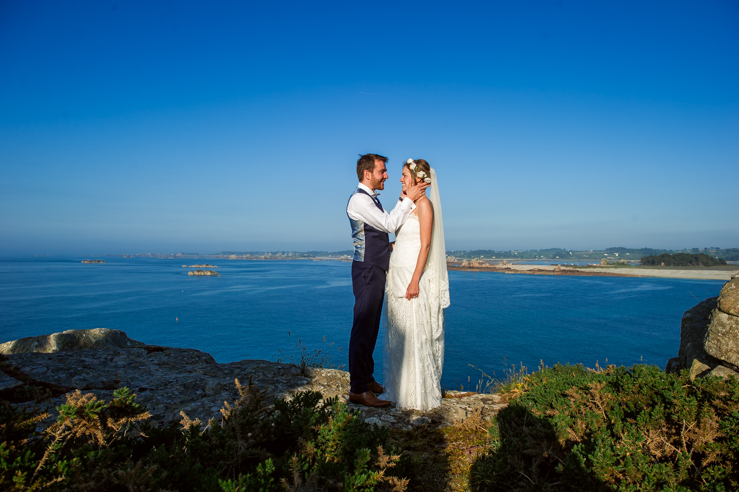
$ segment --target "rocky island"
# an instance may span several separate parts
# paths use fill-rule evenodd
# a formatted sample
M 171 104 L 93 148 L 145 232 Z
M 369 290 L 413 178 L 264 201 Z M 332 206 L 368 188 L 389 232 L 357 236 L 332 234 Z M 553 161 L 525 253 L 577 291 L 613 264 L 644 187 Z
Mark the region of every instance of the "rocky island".
M 197 270 L 188 272 L 188 275 L 193 276 L 220 276 L 217 271 L 209 270 L 203 270 L 199 269 Z
M 218 266 L 217 265 L 203 264 L 198 264 L 194 265 L 189 265 L 191 266 L 186 265 L 182 265 L 182 268 L 218 268 Z
M 86 264 L 102 264 L 106 263 L 105 261 L 101 260 L 96 260 L 84 259 L 86 260 L 82 260 L 81 263 Z

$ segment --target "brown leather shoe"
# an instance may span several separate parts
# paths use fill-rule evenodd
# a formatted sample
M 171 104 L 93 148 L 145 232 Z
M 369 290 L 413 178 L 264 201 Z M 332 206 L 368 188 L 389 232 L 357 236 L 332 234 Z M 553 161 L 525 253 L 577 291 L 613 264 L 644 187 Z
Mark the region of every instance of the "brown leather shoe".
M 361 394 L 349 393 L 349 398 L 350 402 L 363 405 L 370 407 L 387 407 L 391 405 L 390 401 L 378 399 L 370 390 Z
M 376 395 L 380 394 L 385 393 L 386 389 L 381 385 L 375 381 L 373 381 L 367 385 L 370 391 Z

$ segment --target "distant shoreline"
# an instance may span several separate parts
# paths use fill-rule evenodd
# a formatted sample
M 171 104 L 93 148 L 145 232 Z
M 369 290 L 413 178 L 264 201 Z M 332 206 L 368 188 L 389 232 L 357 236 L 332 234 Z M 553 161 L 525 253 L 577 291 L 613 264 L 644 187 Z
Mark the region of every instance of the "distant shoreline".
M 531 265 L 511 264 L 503 268 L 497 267 L 480 267 L 462 266 L 458 264 L 448 264 L 448 271 L 487 272 L 511 274 L 541 275 L 581 276 L 616 277 L 629 277 L 672 278 L 710 280 L 730 280 L 733 275 L 739 273 L 739 269 L 695 268 L 641 268 L 637 267 L 621 268 L 617 267 L 612 270 L 608 271 L 609 267 L 580 267 L 544 265 Z
M 583 271 L 572 269 L 563 269 L 558 271 L 553 269 L 543 269 L 538 267 L 531 269 L 519 269 L 510 267 L 504 268 L 482 267 L 473 267 L 453 265 L 448 265 L 447 269 L 451 271 L 480 272 L 502 273 L 509 274 L 542 275 L 588 276 L 599 276 L 622 277 L 634 277 L 635 275 L 612 273 L 614 272 L 597 272 Z

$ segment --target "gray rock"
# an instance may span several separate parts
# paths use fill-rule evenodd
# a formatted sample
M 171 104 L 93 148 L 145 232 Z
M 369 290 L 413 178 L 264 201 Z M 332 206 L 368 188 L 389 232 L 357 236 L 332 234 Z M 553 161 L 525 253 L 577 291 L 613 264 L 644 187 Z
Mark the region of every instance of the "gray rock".
M 739 277 L 735 277 L 725 285 L 722 291 L 722 296 L 705 300 L 684 313 L 681 324 L 681 340 L 678 356 L 669 360 L 666 367 L 666 372 L 676 372 L 683 369 L 688 369 L 691 380 L 711 374 L 726 376 L 736 374 L 739 363 L 739 317 L 724 312 L 719 309 L 719 304 L 727 291 L 733 294 L 734 290 L 726 288 L 733 282 L 738 281 Z
M 697 359 L 694 359 L 690 367 L 689 373 L 691 381 L 698 377 L 703 377 L 711 371 L 712 367 L 704 363 Z
M 718 366 L 712 370 L 709 374 L 712 376 L 723 377 L 723 378 L 732 377 L 739 377 L 739 372 L 731 369 L 725 366 Z
M 674 357 L 669 359 L 666 365 L 665 372 L 670 373 L 678 372 L 681 368 L 680 365 L 680 361 L 679 357 Z
M 729 363 L 735 366 L 739 366 L 739 316 L 731 315 L 717 309 L 712 314 L 705 341 L 705 349 L 707 353 L 718 359 Z
M 709 322 L 711 313 L 716 307 L 717 298 L 713 297 L 702 302 L 685 312 L 682 318 L 681 325 L 681 338 L 678 356 L 680 369 L 684 368 L 688 369 L 692 367 L 693 361 L 697 359 L 705 364 L 715 366 L 716 364 L 706 352 L 703 345 Z
M 223 385 L 219 381 L 215 380 L 208 380 L 205 386 L 205 394 L 210 396 L 219 394 L 224 390 Z
M 0 354 L 6 355 L 37 352 L 42 353 L 50 353 L 77 350 L 92 349 L 107 349 L 137 347 L 143 347 L 147 344 L 130 339 L 123 331 L 104 328 L 96 328 L 83 330 L 70 330 L 59 333 L 34 337 L 30 337 L 0 344 Z
M 22 385 L 23 383 L 14 378 L 10 376 L 5 374 L 4 372 L 0 372 L 0 391 L 13 388 Z
M 731 280 L 724 285 L 720 293 L 718 300 L 718 309 L 727 314 L 735 316 L 739 316 L 739 276 L 734 276 Z

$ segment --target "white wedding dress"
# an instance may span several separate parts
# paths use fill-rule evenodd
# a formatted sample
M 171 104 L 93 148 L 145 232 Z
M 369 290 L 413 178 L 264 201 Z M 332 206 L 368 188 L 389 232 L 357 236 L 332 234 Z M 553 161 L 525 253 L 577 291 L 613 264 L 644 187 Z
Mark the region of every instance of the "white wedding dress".
M 441 405 L 442 396 L 440 384 L 444 358 L 444 310 L 449 304 L 448 276 L 446 270 L 443 234 L 440 205 L 438 209 L 441 240 L 442 267 L 438 261 L 428 261 L 419 283 L 419 296 L 409 300 L 404 297 L 415 269 L 421 245 L 419 218 L 413 213 L 397 232 L 395 246 L 391 256 L 386 286 L 387 300 L 384 346 L 384 382 L 387 392 L 381 397 L 393 401 L 398 408 L 428 411 Z M 432 239 L 432 250 L 437 242 Z

